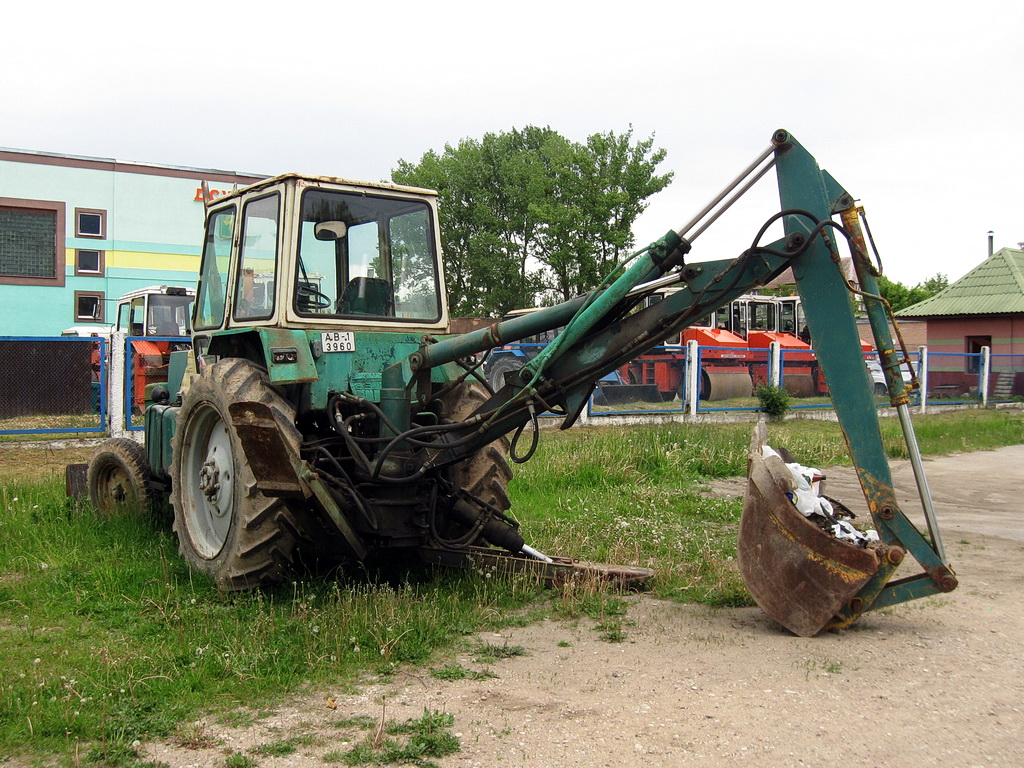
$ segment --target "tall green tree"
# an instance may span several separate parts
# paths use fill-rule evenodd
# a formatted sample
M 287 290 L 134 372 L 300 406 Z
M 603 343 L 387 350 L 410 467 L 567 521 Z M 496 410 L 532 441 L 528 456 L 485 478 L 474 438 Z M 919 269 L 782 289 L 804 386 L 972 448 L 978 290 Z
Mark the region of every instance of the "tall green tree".
M 592 288 L 633 246 L 632 225 L 646 207 L 648 198 L 669 184 L 673 175 L 655 173 L 666 152 L 655 148 L 653 137 L 634 142 L 632 128 L 620 136 L 610 132 L 593 134 L 582 144 L 570 141 L 549 127 L 530 126 L 446 145 L 443 152 L 428 151 L 417 163 L 401 160 L 391 176 L 394 182 L 435 188 L 440 194 L 439 206 L 450 304 L 455 315 L 497 315 L 542 301 L 562 300 Z
M 882 297 L 887 300 L 894 311 L 898 311 L 927 299 L 945 289 L 949 284 L 948 277 L 942 273 L 936 273 L 935 275 L 913 286 L 909 287 L 898 281 L 893 281 L 882 275 L 878 278 L 879 291 Z

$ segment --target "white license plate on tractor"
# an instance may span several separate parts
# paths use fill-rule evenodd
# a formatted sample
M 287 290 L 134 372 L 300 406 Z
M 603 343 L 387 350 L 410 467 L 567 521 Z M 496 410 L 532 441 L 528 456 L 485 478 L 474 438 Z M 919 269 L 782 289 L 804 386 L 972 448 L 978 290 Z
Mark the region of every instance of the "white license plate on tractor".
M 325 331 L 321 333 L 321 344 L 323 352 L 355 352 L 354 334 L 351 332 L 329 332 Z

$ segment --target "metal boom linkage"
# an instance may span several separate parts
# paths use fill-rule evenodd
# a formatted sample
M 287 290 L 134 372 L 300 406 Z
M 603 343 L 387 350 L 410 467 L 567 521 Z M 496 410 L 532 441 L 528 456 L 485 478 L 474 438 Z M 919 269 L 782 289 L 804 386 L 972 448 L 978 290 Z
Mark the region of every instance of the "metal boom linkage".
M 840 604 L 829 608 L 828 626 L 845 626 L 866 610 L 955 589 L 957 582 L 943 552 L 907 409 L 908 397 L 897 367 L 903 362 L 895 352 L 883 300 L 878 297 L 877 275 L 867 255 L 854 200 L 785 130 L 774 133 L 771 145 L 690 222 L 637 253 L 632 264 L 592 293 L 563 304 L 492 325 L 480 331 L 422 346 L 418 352 L 384 372 L 385 389 L 392 392 L 391 421 L 398 426 L 406 417 L 409 390 L 428 377 L 430 369 L 536 333 L 566 326 L 564 331 L 458 429 L 445 433 L 429 448 L 420 449 L 418 474 L 465 459 L 485 444 L 524 427 L 545 411 L 564 415 L 563 429 L 574 424 L 599 378 L 659 344 L 663 339 L 791 267 L 805 308 L 809 329 L 871 514 L 881 538 L 883 555 L 854 597 L 843 594 Z M 912 456 L 930 531 L 930 542 L 913 526 L 897 504 L 850 300 L 851 287 L 841 272 L 834 231 L 848 239 L 871 326 Z M 749 248 L 736 259 L 686 264 L 684 258 L 696 238 L 774 165 L 777 172 L 781 210 L 764 225 Z M 924 567 L 922 574 L 889 582 L 907 551 Z M 638 311 L 644 296 L 673 283 L 685 287 Z M 786 236 L 765 246 L 758 243 L 770 225 L 781 218 Z M 772 591 L 782 582 L 812 578 L 803 573 L 772 577 Z M 786 625 L 789 608 L 783 607 L 776 618 Z M 811 635 L 823 626 L 793 629 Z M 759 585 L 747 583 L 757 600 Z M 842 216 L 843 226 L 832 221 L 833 214 Z

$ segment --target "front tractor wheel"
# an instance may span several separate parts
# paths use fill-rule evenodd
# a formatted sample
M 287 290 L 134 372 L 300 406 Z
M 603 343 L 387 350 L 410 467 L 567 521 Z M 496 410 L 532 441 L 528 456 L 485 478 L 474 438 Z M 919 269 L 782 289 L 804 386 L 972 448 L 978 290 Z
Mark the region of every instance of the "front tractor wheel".
M 272 389 L 262 368 L 244 359 L 229 359 L 207 366 L 186 392 L 177 420 L 177 430 L 172 443 L 174 457 L 171 469 L 174 524 L 182 555 L 192 568 L 209 576 L 221 590 L 242 590 L 279 581 L 291 563 L 299 533 L 292 513 L 280 497 L 268 496 L 258 489 L 257 480 L 244 454 L 241 440 L 229 414 L 228 405 L 239 401 L 264 403 L 274 414 L 282 439 L 297 453 L 300 437 L 294 425 L 294 409 Z
M 150 484 L 151 471 L 144 447 L 133 440 L 126 438 L 114 438 L 103 442 L 94 452 L 88 465 L 87 484 L 90 499 L 96 511 L 103 517 L 110 517 L 121 511 L 136 510 L 144 514 L 152 513 L 155 500 Z

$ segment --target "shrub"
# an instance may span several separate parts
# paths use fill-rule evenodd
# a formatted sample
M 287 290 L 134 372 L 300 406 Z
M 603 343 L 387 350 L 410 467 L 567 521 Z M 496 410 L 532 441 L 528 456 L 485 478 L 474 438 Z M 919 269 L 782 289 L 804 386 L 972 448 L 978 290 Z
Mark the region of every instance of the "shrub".
M 790 397 L 788 392 L 783 388 L 779 386 L 771 384 L 758 386 L 755 393 L 761 404 L 761 409 L 772 418 L 779 421 L 790 408 Z

